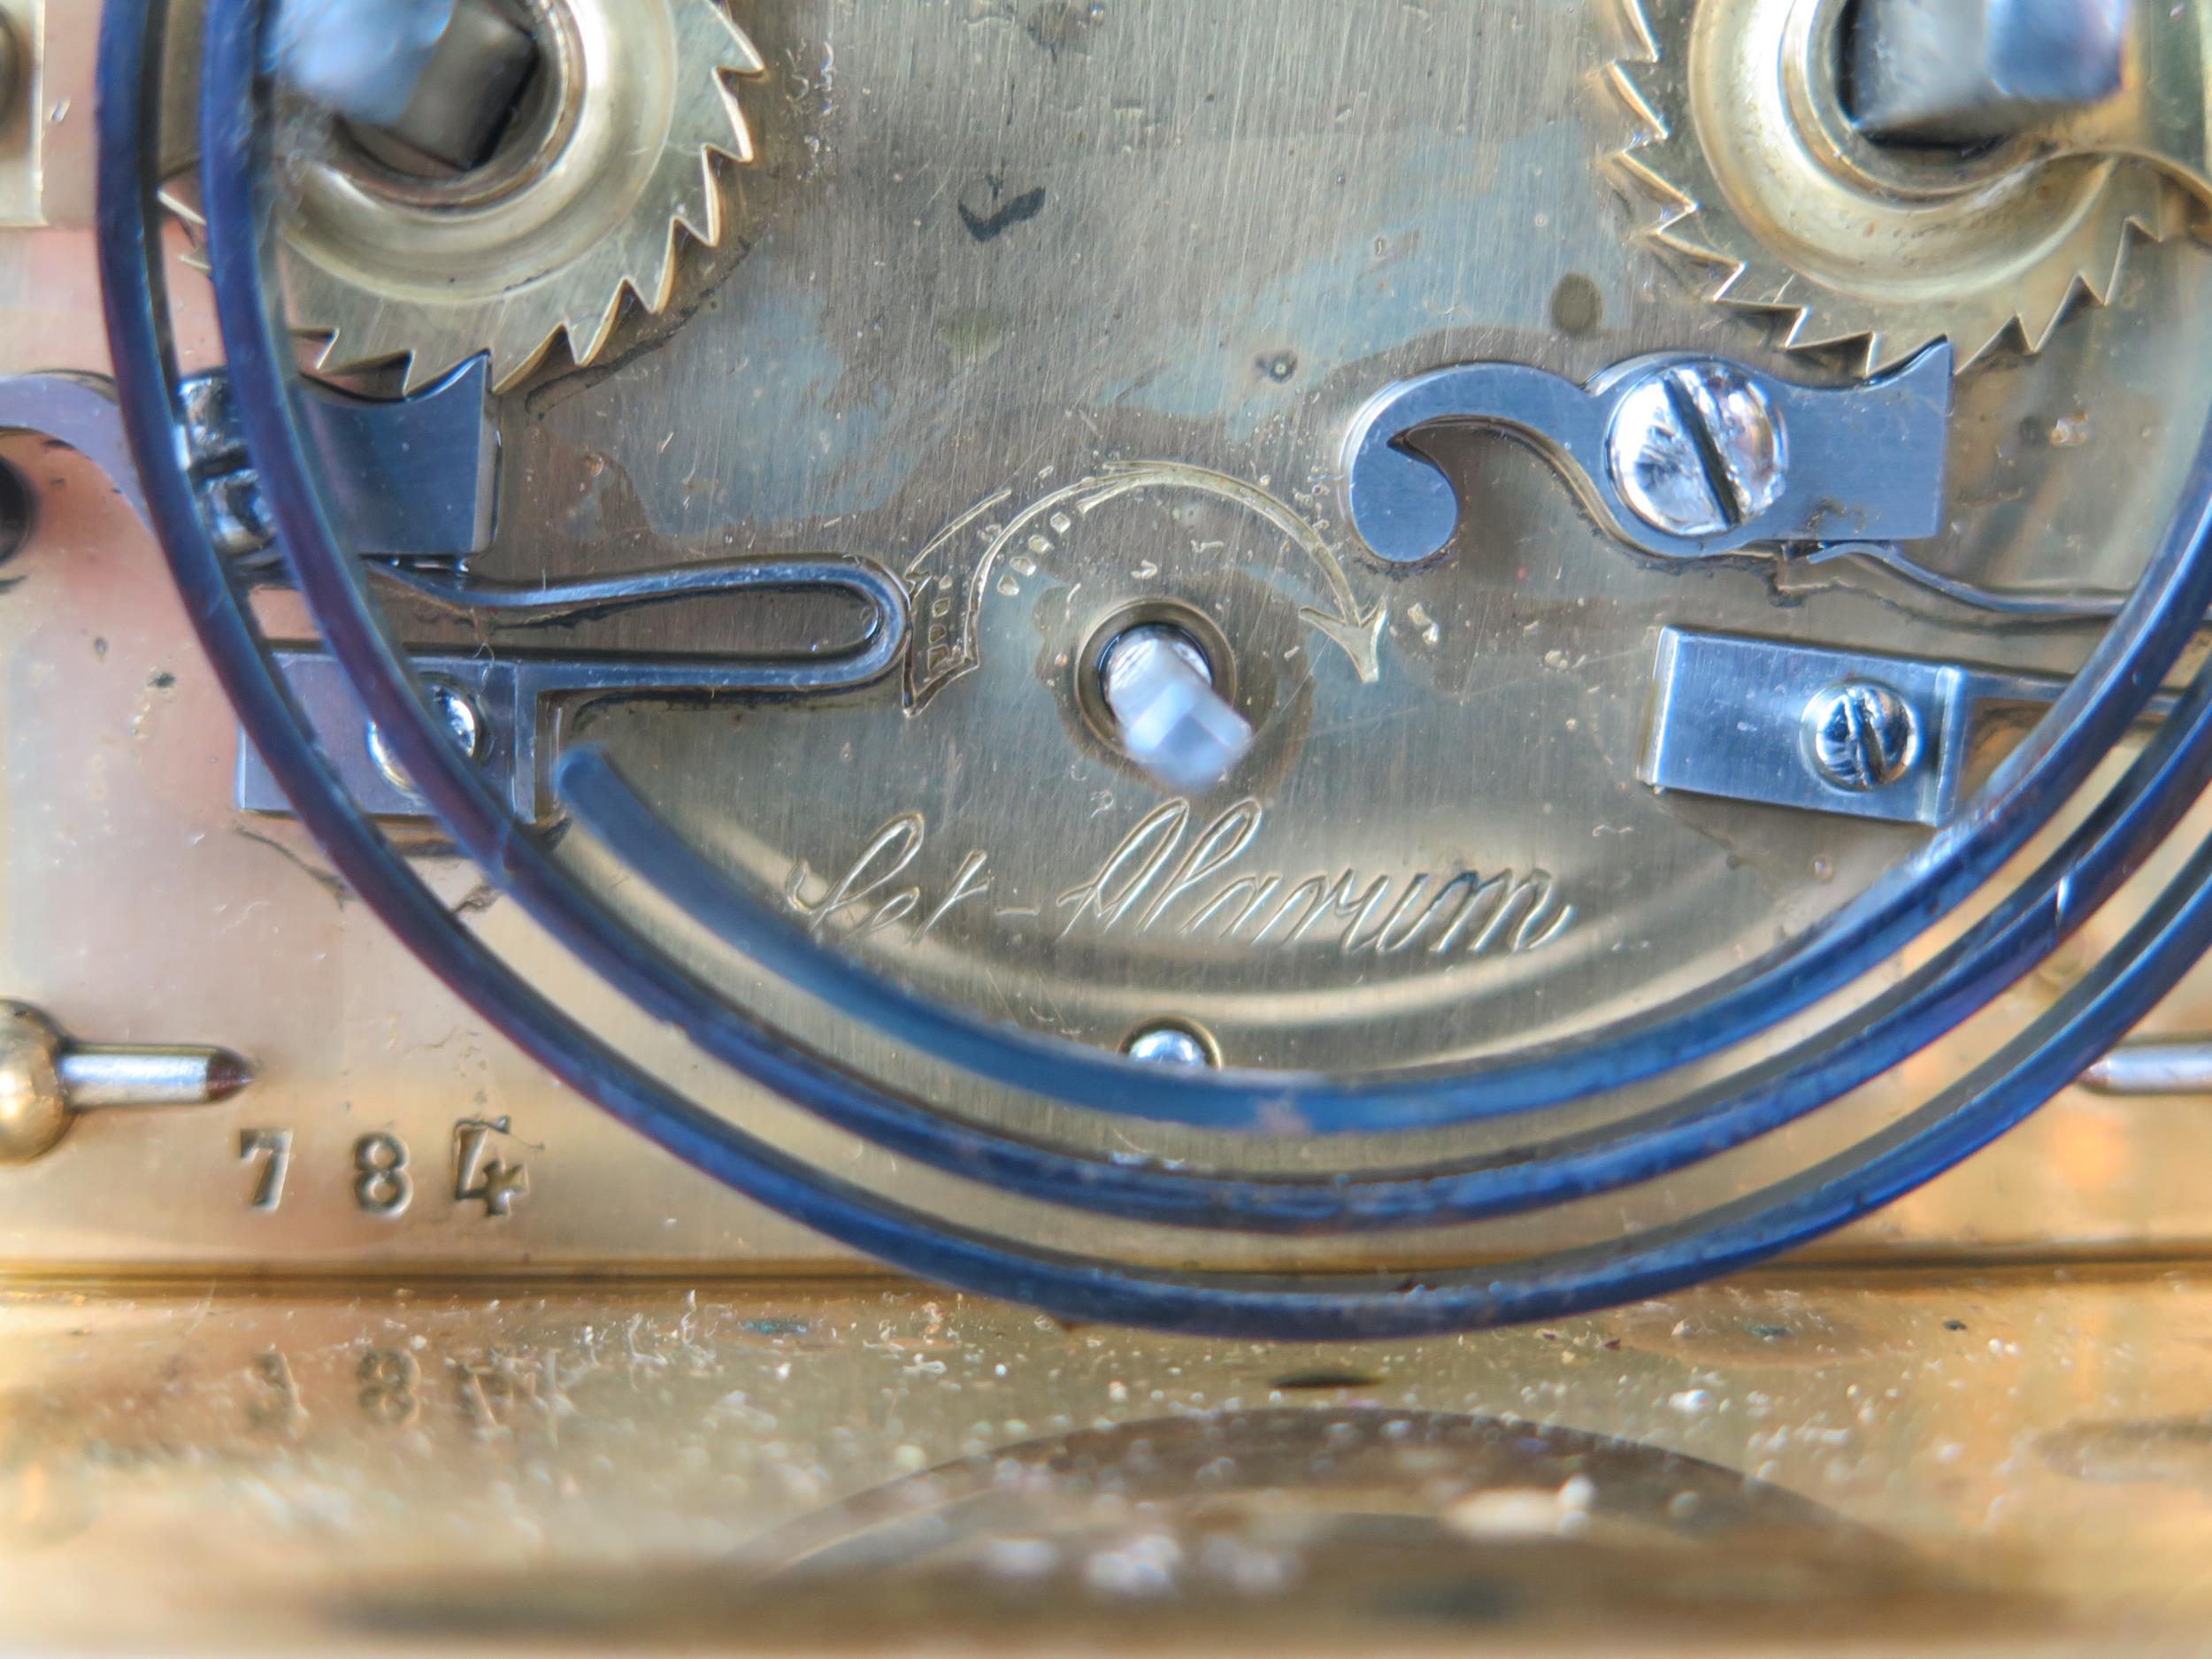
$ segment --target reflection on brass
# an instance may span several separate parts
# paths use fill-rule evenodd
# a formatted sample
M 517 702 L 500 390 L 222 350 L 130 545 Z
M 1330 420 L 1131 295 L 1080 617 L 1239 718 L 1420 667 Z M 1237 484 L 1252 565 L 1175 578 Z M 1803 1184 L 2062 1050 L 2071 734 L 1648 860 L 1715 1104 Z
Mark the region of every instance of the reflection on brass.
M 2200 1352 L 2212 1330 L 2212 1291 L 2194 1275 L 2070 1273 L 1759 1279 L 1530 1331 L 1348 1351 L 1219 1343 L 1057 1325 L 1019 1310 L 874 1286 L 555 1290 L 72 1293 L 25 1287 L 0 1301 L 0 1594 L 10 1642 L 34 1651 L 695 1651 L 1172 1649 L 1370 1653 L 1487 1647 L 1598 1654 L 1797 1650 L 1809 1640 L 1878 1655 L 1970 1640 L 2009 1652 L 2109 1654 L 2115 1639 L 2193 1645 L 2212 1615 Z
M 57 137 L 48 132 L 42 107 L 50 86 L 44 50 L 47 9 L 45 0 L 6 0 L 0 4 L 0 227 L 33 227 L 51 222 L 47 197 L 47 154 Z
M 2212 10 L 2198 3 L 2172 4 L 2170 0 L 2138 0 L 2129 7 L 2122 43 L 2121 85 L 2116 96 L 2086 104 L 2028 133 L 2038 157 L 2127 156 L 2162 170 L 2196 197 L 2200 209 L 2212 205 Z
M 1590 1637 L 1634 1620 L 1734 1624 L 1746 1635 L 1788 1618 L 1848 1619 L 1876 1598 L 1894 1616 L 1983 1633 L 2020 1619 L 2026 1609 L 1918 1562 L 1909 1549 L 1816 1502 L 1660 1447 L 1523 1420 L 1361 1404 L 1142 1418 L 997 1448 L 879 1485 L 769 1533 L 726 1562 L 674 1572 L 446 1573 L 371 1586 L 335 1610 L 337 1623 L 389 1638 L 493 1627 L 520 1638 L 606 1644 L 710 1640 L 742 1630 L 746 1643 L 891 1644 L 919 1632 L 971 1629 L 995 1646 L 1058 1635 L 1110 1617 L 1115 1639 L 1287 1642 L 1300 1647 L 1385 1632 L 1512 1630 Z

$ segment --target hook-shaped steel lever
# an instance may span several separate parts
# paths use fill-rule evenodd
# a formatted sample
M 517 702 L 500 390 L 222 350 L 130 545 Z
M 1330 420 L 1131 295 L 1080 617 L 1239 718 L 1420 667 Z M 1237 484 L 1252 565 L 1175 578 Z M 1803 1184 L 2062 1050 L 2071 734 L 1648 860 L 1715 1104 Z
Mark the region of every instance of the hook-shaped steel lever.
M 1695 558 L 1732 552 L 1755 544 L 1916 541 L 1937 534 L 1943 521 L 1945 455 L 1952 403 L 1953 351 L 1939 342 L 1892 373 L 1842 388 L 1804 386 L 1717 358 L 1675 354 L 1642 357 L 1612 367 L 1585 387 L 1531 365 L 1487 361 L 1445 368 L 1394 385 L 1371 402 L 1353 424 L 1343 453 L 1344 490 L 1352 526 L 1377 557 L 1393 564 L 1418 564 L 1443 551 L 1459 530 L 1463 507 L 1448 474 L 1413 447 L 1422 434 L 1449 426 L 1491 430 L 1535 448 L 1575 489 L 1603 528 L 1640 551 L 1667 558 Z

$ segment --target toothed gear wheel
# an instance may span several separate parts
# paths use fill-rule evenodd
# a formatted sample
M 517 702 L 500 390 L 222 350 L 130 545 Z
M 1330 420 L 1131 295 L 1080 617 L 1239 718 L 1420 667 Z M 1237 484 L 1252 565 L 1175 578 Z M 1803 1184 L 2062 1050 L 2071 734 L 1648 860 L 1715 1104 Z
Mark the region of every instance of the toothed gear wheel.
M 2146 165 L 2108 157 L 2039 160 L 2024 145 L 2005 144 L 1967 157 L 1877 147 L 1853 129 L 1836 81 L 1846 0 L 1625 0 L 1630 54 L 1611 66 L 1609 81 L 1641 131 L 1617 159 L 1663 212 L 1647 235 L 1698 268 L 1713 303 L 1781 316 L 1791 349 L 1851 348 L 1868 373 L 1898 364 L 1937 340 L 1949 340 L 1962 370 L 2014 330 L 2029 351 L 2041 349 L 2078 293 L 2101 303 L 2114 292 L 2134 232 L 2161 241 L 2180 221 L 2174 188 Z
M 730 79 L 760 73 L 763 59 L 717 0 L 530 0 L 545 61 L 538 111 L 505 162 L 437 187 L 418 188 L 362 157 L 325 157 L 296 170 L 296 195 L 286 204 L 282 272 L 292 321 L 303 334 L 328 336 L 317 366 L 331 373 L 403 359 L 410 391 L 480 352 L 490 353 L 493 385 L 502 390 L 526 376 L 561 335 L 579 365 L 603 351 L 629 294 L 649 312 L 661 311 L 672 294 L 680 231 L 709 246 L 720 242 L 724 216 L 712 157 L 750 160 L 750 134 Z

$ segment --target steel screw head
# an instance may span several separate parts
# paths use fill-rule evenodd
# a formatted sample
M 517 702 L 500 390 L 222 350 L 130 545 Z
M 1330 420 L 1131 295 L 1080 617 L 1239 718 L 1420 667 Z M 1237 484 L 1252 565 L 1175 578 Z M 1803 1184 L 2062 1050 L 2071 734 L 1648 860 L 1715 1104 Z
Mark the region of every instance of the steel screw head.
M 428 700 L 464 757 L 472 760 L 480 757 L 486 742 L 482 716 L 468 697 L 456 687 L 441 682 L 428 687 Z M 396 787 L 411 795 L 415 789 L 411 779 L 390 749 L 382 731 L 372 722 L 366 734 L 366 747 L 371 758 L 383 776 Z
M 1816 695 L 1805 710 L 1803 728 L 1809 764 L 1822 780 L 1836 787 L 1861 794 L 1896 783 L 1918 764 L 1923 745 L 1919 720 L 1909 703 L 1892 687 L 1876 682 L 1854 680 L 1831 687 Z
M 179 386 L 178 403 L 186 450 L 203 517 L 213 542 L 225 557 L 249 566 L 270 562 L 257 556 L 267 553 L 275 540 L 273 527 L 244 440 L 227 372 L 220 369 L 186 378 Z
M 1123 1048 L 1127 1057 L 1143 1064 L 1211 1069 L 1217 1063 L 1214 1053 L 1204 1039 L 1188 1026 L 1170 1023 L 1164 1023 L 1143 1028 L 1131 1036 Z
M 1787 441 L 1780 413 L 1764 389 L 1743 368 L 1720 360 L 1702 359 L 1666 364 L 1649 372 L 1621 396 L 1607 434 L 1608 462 L 1615 485 L 1630 509 L 1655 529 L 1689 540 L 1715 535 L 1757 520 L 1779 501 L 1787 481 Z

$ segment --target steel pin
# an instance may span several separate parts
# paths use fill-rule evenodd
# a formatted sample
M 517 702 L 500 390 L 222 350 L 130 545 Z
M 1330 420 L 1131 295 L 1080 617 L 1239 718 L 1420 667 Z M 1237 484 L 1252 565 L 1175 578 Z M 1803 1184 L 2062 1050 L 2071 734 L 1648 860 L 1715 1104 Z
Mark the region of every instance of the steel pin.
M 254 1079 L 250 1064 L 230 1050 L 208 1046 L 96 1045 L 73 1043 L 43 1012 L 23 1003 L 0 1002 L 0 1164 L 28 1163 L 58 1145 L 76 1114 L 90 1110 L 213 1104 L 235 1095 Z

